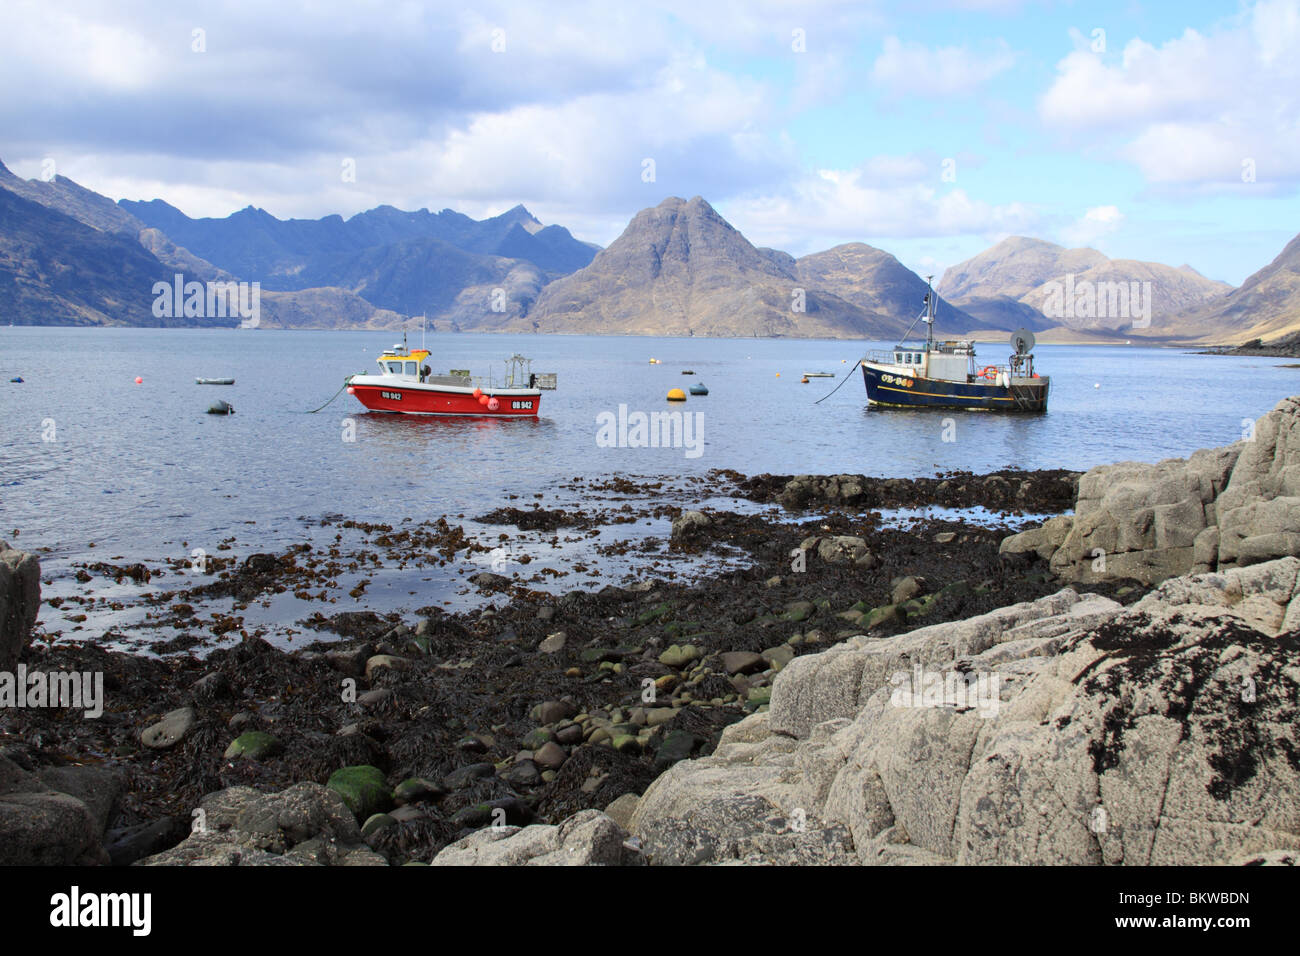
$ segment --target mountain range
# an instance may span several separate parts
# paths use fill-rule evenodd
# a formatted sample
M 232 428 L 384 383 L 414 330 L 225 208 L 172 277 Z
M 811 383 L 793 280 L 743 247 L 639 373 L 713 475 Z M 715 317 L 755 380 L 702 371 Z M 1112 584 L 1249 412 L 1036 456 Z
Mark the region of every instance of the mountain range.
M 974 257 L 946 270 L 937 288 L 957 305 L 987 320 L 1014 314 L 1024 317 L 1026 327 L 1036 330 L 1063 324 L 1074 330 L 1149 336 L 1177 335 L 1186 328 L 1181 317 L 1214 301 L 1233 290 L 1229 284 L 1208 279 L 1189 266 L 1174 268 L 1163 264 L 1128 260 L 1113 260 L 1091 248 L 1069 249 L 1043 240 L 1011 236 Z M 1124 284 L 1126 295 L 1136 281 L 1144 315 L 1136 315 L 1137 308 L 1111 309 L 1095 301 L 1091 308 L 1059 308 L 1064 302 L 1053 303 L 1053 295 L 1063 296 L 1067 279 L 1071 289 L 1107 290 L 1111 284 Z
M 923 309 L 926 282 L 886 251 L 856 241 L 795 259 L 784 251 L 754 246 L 702 198 L 669 198 L 636 214 L 608 249 L 580 241 L 561 225 L 543 225 L 522 205 L 481 221 L 452 210 L 408 212 L 384 205 L 345 219 L 282 220 L 251 206 L 223 218 L 191 218 L 162 200 L 115 202 L 59 175 L 48 182 L 17 178 L 0 162 L 0 323 L 100 325 L 232 325 L 231 319 L 159 318 L 152 313 L 154 283 L 183 272 L 187 280 L 261 282 L 263 328 L 385 328 L 429 318 L 434 329 L 626 334 L 894 339 L 905 335 Z M 1204 277 L 1188 266 L 1110 259 L 1094 248 L 1070 249 L 1034 238 L 1010 237 L 946 271 L 936 287 L 937 330 L 941 335 L 998 336 L 1022 326 L 1049 336 L 1163 343 L 1234 344 L 1300 332 L 1300 236 L 1239 288 Z M 1146 315 L 1114 314 L 1115 293 L 1133 291 L 1132 312 L 1145 305 Z M 1078 294 L 1080 307 L 1062 306 L 1062 283 L 1067 297 Z
M 515 324 L 546 332 L 581 332 L 596 329 L 617 334 L 887 338 L 901 336 L 922 308 L 926 284 L 887 253 L 856 243 L 797 259 L 777 250 L 755 247 L 699 196 L 686 200 L 673 197 L 638 213 L 617 240 L 597 255 L 589 266 L 545 286 L 531 311 Z M 960 332 L 976 327 L 973 318 L 941 302 L 937 307 L 944 327 Z

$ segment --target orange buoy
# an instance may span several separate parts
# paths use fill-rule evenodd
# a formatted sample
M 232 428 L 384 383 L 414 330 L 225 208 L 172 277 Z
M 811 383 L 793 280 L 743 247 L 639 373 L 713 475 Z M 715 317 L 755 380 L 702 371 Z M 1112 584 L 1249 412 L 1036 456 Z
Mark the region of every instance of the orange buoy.
M 809 377 L 803 376 L 800 381 L 804 384 L 808 384 L 810 380 L 809 381 Z
M 667 394 L 667 400 L 672 401 L 686 401 L 686 394 L 681 388 L 673 388 Z
M 137 376 L 134 381 L 136 385 L 142 384 L 143 380 L 143 378 L 139 376 Z
M 484 394 L 480 394 L 478 398 L 479 404 L 485 406 L 489 403 L 489 397 Z
M 481 389 L 476 387 L 472 394 L 474 398 L 478 399 L 482 397 L 483 393 Z

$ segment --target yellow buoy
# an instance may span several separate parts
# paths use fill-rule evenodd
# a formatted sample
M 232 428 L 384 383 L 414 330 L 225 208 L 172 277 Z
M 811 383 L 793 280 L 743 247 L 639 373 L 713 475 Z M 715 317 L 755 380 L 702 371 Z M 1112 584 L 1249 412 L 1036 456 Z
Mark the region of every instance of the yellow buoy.
M 687 396 L 683 390 L 679 388 L 672 388 L 667 394 L 667 399 L 670 401 L 685 401 Z
M 780 373 L 776 373 L 776 377 L 780 378 Z

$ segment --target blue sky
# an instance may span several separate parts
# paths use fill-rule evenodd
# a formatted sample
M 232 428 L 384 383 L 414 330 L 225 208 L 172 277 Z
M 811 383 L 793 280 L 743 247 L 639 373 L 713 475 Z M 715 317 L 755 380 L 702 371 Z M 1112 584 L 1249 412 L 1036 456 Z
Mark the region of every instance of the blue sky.
M 672 195 L 702 195 L 751 240 L 799 255 L 855 240 L 886 248 L 914 270 L 938 272 L 1012 233 L 1098 248 L 1110 256 L 1184 264 L 1235 284 L 1266 263 L 1299 231 L 1300 135 L 1300 0 L 1247 3 L 1055 3 L 1030 0 L 921 0 L 911 3 L 747 0 L 530 4 L 497 0 L 472 5 L 342 2 L 164 4 L 8 1 L 0 54 L 0 158 L 21 175 L 37 177 L 51 158 L 59 172 L 115 198 L 164 198 L 192 215 L 224 215 L 252 203 L 282 217 L 351 214 L 385 202 L 402 208 L 451 207 L 481 217 L 523 202 L 539 217 L 604 245 L 615 239 L 634 212 Z

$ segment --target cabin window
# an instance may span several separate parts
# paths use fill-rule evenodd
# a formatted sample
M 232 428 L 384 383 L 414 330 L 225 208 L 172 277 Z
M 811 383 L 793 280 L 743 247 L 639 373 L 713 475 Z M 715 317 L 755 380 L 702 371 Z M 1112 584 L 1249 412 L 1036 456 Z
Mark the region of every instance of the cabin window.
M 904 357 L 903 353 L 896 353 L 895 356 L 896 361 L 899 365 L 904 363 Z
M 401 374 L 401 362 L 390 362 L 388 365 L 388 369 L 391 374 Z
M 405 362 L 405 373 L 408 375 L 417 375 L 417 364 L 414 362 Z

